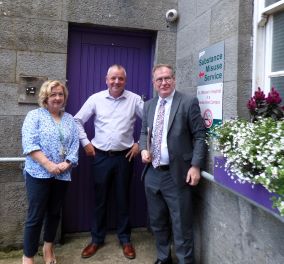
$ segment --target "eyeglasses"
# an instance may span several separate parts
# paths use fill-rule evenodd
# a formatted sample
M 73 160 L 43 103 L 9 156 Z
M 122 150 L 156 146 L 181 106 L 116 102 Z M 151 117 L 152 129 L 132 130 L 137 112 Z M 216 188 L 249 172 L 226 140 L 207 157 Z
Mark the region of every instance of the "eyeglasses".
M 163 80 L 164 81 L 167 83 L 171 83 L 173 79 L 172 77 L 165 77 L 163 78 L 158 78 L 154 81 L 158 84 L 162 84 Z

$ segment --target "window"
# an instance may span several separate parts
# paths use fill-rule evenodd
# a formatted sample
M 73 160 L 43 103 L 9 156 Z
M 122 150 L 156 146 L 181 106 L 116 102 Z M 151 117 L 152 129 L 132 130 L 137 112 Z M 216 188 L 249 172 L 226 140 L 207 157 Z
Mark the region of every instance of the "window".
M 253 90 L 257 89 L 257 87 L 261 87 L 267 94 L 272 87 L 275 87 L 280 93 L 283 100 L 284 100 L 284 0 L 280 1 L 270 0 L 255 0 L 254 3 L 254 52 L 253 75 Z

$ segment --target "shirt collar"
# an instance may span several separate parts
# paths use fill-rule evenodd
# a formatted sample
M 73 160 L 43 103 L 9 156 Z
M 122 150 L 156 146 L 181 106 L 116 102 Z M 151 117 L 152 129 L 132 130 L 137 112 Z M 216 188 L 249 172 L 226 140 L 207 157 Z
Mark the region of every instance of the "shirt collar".
M 172 101 L 173 99 L 174 93 L 175 95 L 175 90 L 173 90 L 173 91 L 168 97 L 164 98 L 161 98 L 159 95 L 158 104 L 159 104 L 161 100 L 165 99 L 167 102 L 168 103 Z
M 114 97 L 110 95 L 109 90 L 110 89 L 106 89 L 105 92 L 105 97 L 109 99 L 117 100 L 121 99 L 125 99 L 127 96 L 126 90 L 123 91 L 123 92 L 119 97 L 115 98 Z

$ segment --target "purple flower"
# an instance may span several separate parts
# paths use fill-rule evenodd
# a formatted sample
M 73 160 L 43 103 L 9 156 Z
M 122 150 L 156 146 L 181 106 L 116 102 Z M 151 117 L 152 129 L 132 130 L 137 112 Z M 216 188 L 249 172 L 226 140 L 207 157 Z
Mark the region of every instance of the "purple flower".
M 267 98 L 266 99 L 267 104 L 276 104 L 276 105 L 281 103 L 282 100 L 279 94 L 275 89 L 273 86 L 271 90 L 269 93 Z
M 253 110 L 254 112 L 257 106 L 256 102 L 254 98 L 255 97 L 250 97 L 252 98 L 248 101 L 247 106 L 248 109 L 253 112 Z
M 256 101 L 266 100 L 265 99 L 265 95 L 263 91 L 262 91 L 260 87 L 259 86 L 257 91 L 255 91 L 255 93 L 254 97 Z
M 254 122 L 258 120 L 262 117 L 267 118 L 265 117 L 270 117 L 274 119 L 275 120 L 279 120 L 284 117 L 284 106 L 279 106 L 282 100 L 279 93 L 277 91 L 273 86 L 267 97 L 265 95 L 263 91 L 262 91 L 259 86 L 258 88 L 255 92 L 253 97 L 251 97 L 247 104 L 247 107 L 251 115 L 251 121 Z

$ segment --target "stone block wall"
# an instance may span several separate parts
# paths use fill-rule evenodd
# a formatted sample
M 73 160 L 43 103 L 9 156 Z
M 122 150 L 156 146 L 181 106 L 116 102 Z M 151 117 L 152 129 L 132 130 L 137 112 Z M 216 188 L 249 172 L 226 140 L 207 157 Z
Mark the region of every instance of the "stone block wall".
M 68 42 L 68 25 L 72 23 L 93 26 L 105 26 L 122 28 L 126 30 L 152 30 L 157 32 L 154 62 L 176 64 L 177 88 L 189 94 L 196 94 L 197 81 L 196 77 L 198 68 L 197 61 L 199 51 L 217 42 L 224 40 L 225 44 L 224 92 L 223 103 L 224 118 L 247 115 L 245 103 L 251 93 L 252 49 L 252 26 L 253 0 L 189 0 L 143 1 L 135 0 L 131 1 L 111 0 L 102 1 L 96 0 L 61 0 L 47 1 L 17 0 L 2 0 L 0 6 L 0 157 L 12 157 L 21 156 L 21 140 L 20 131 L 25 114 L 37 106 L 18 104 L 19 76 L 45 76 L 51 79 L 65 80 Z M 284 263 L 284 224 L 272 216 L 242 199 L 214 184 L 204 180 L 196 190 L 195 201 L 195 214 L 196 256 L 198 264 L 217 264 Z M 0 163 L 0 248 L 11 246 L 22 246 L 22 232 L 26 210 L 25 191 L 20 163 Z M 168 24 L 165 20 L 166 11 L 173 8 L 178 9 L 179 15 L 178 25 Z M 212 154 L 209 161 L 209 173 L 213 169 Z
M 22 157 L 21 136 L 21 127 L 25 116 L 29 110 L 37 107 L 37 105 L 23 104 L 18 104 L 19 81 L 19 77 L 24 76 L 45 76 L 49 78 L 59 79 L 64 81 L 66 78 L 66 65 L 68 23 L 61 20 L 61 1 L 49 1 L 52 3 L 37 1 L 1 1 L 0 8 L 0 103 L 0 130 L 1 134 L 0 153 L 0 157 Z M 23 227 L 27 208 L 25 188 L 22 173 L 21 163 L 17 162 L 4 163 L 0 162 L 0 187 L 1 191 L 0 210 L 0 248 L 16 248 L 22 246 Z
M 21 141 L 21 127 L 25 116 L 29 110 L 37 107 L 37 105 L 23 104 L 18 104 L 18 95 L 20 76 L 27 76 L 44 77 L 66 81 L 66 70 L 68 39 L 68 28 L 70 23 L 92 26 L 100 26 L 132 30 L 151 30 L 157 32 L 154 62 L 161 62 L 175 64 L 176 38 L 176 25 L 167 25 L 165 18 L 165 14 L 168 9 L 177 8 L 177 0 L 140 1 L 136 0 L 131 1 L 111 0 L 100 1 L 96 0 L 62 0 L 44 1 L 22 0 L 1 0 L 0 5 L 0 132 L 1 136 L 0 145 L 0 157 L 17 157 L 22 156 Z M 26 210 L 26 198 L 22 172 L 19 163 L 0 163 L 0 248 L 22 246 L 22 233 Z
M 221 263 L 224 264 L 256 264 L 260 263 L 265 264 L 276 264 L 283 263 L 284 257 L 283 251 L 284 247 L 283 243 L 284 239 L 284 224 L 278 219 L 259 208 L 252 205 L 242 198 L 237 196 L 217 185 L 203 180 L 196 192 L 195 201 L 195 225 L 196 251 L 197 263 L 204 264 L 208 263 L 213 264 Z
M 236 1 L 232 0 L 179 0 L 178 7 L 180 17 L 177 30 L 177 49 L 176 53 L 177 83 L 178 89 L 190 94 L 196 95 L 198 67 L 198 54 L 203 49 L 221 41 L 225 42 L 225 59 L 223 105 L 223 119 L 239 116 L 248 117 L 248 112 L 246 108 L 246 103 L 252 92 L 252 52 L 253 0 Z M 195 217 L 196 263 L 203 264 L 252 264 L 256 263 L 271 264 L 284 263 L 283 243 L 284 239 L 284 224 L 278 219 L 263 210 L 252 205 L 245 200 L 215 184 L 203 179 L 195 193 Z M 208 172 L 213 174 L 213 158 L 214 154 L 212 150 L 209 154 Z

